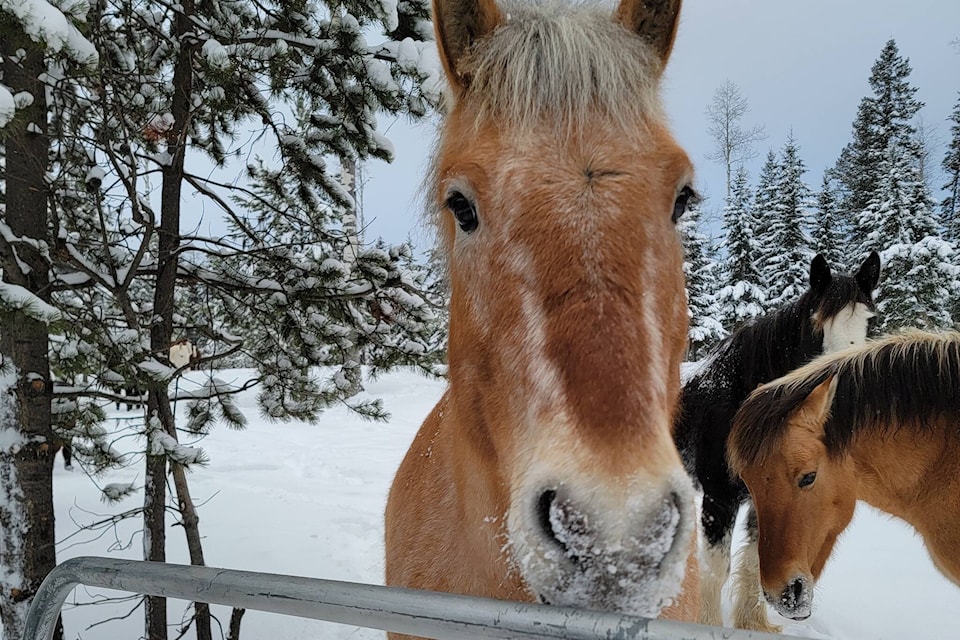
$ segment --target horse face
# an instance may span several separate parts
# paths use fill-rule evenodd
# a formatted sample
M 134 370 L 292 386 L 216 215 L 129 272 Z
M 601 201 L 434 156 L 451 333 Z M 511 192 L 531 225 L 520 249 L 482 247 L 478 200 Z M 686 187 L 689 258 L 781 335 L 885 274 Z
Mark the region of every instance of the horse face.
M 767 600 L 781 615 L 794 619 L 806 619 L 811 613 L 814 584 L 819 577 L 839 535 L 852 519 L 856 503 L 855 476 L 848 459 L 828 456 L 822 440 L 824 423 L 835 386 L 831 379 L 816 388 L 802 405 L 794 411 L 779 447 L 761 464 L 740 468 L 740 475 L 749 489 L 758 517 L 760 538 L 758 546 L 762 589 Z
M 495 519 L 506 513 L 506 552 L 532 595 L 548 602 L 656 616 L 680 590 L 695 528 L 693 487 L 681 464 L 671 434 L 687 325 L 681 246 L 674 223 L 691 195 L 691 164 L 655 113 L 626 129 L 599 113 L 588 126 L 531 126 L 514 132 L 506 121 L 478 121 L 471 99 L 471 68 L 446 61 L 457 97 L 447 116 L 436 169 L 442 233 L 448 250 L 451 291 L 449 362 L 450 397 L 467 408 L 478 452 L 497 470 L 502 512 L 488 514 Z M 647 3 L 626 1 L 617 14 L 625 26 L 658 23 L 644 18 Z M 666 60 L 679 2 L 659 4 L 655 12 L 672 5 L 675 14 L 658 20 L 670 38 L 649 40 Z M 496 22 L 499 11 L 484 9 L 479 14 Z
M 823 331 L 823 353 L 831 353 L 844 348 L 865 343 L 868 331 L 868 320 L 876 315 L 873 293 L 877 286 L 880 272 L 880 261 L 877 252 L 872 252 L 854 275 L 832 275 L 826 261 L 818 254 L 811 264 L 810 285 L 818 300 L 814 321 Z
M 593 9 L 543 11 L 512 6 L 509 19 L 493 0 L 434 0 L 439 53 L 450 84 L 448 109 L 434 168 L 434 195 L 448 260 L 451 291 L 449 346 L 450 411 L 462 431 L 458 464 L 475 470 L 457 490 L 461 504 L 490 509 L 483 521 L 504 522 L 503 558 L 520 577 L 530 596 L 552 603 L 656 615 L 679 591 L 694 539 L 694 496 L 671 436 L 687 327 L 681 247 L 674 223 L 691 195 L 691 164 L 666 129 L 657 97 L 659 77 L 673 43 L 680 3 L 623 0 L 613 19 Z
M 442 194 L 450 212 L 445 231 L 452 246 L 450 255 L 451 307 L 449 374 L 453 396 L 472 399 L 508 491 L 508 535 L 511 555 L 532 592 L 546 602 L 656 615 L 679 588 L 695 520 L 691 485 L 670 437 L 687 325 L 681 249 L 671 216 L 690 175 L 687 159 L 663 131 L 657 132 L 656 157 L 634 153 L 612 136 L 595 142 L 581 141 L 562 153 L 536 145 L 522 146 L 484 130 L 470 146 L 472 155 L 489 154 L 488 171 L 458 153 L 445 168 Z M 458 199 L 469 198 L 471 211 Z M 659 169 L 637 169 L 637 163 Z

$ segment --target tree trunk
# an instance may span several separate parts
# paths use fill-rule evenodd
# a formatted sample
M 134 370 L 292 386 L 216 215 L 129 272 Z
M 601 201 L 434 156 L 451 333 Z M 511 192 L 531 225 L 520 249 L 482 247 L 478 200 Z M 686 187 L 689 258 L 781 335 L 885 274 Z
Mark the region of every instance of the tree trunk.
M 242 618 L 245 612 L 245 609 L 239 608 L 233 608 L 229 624 L 228 634 L 226 640 L 240 640 L 240 631 Z
M 201 537 L 199 531 L 199 519 L 196 508 L 191 496 L 184 467 L 176 462 L 171 460 L 170 466 L 178 501 L 178 509 L 181 515 L 181 521 L 187 541 L 191 565 L 205 566 Z M 195 620 L 198 640 L 212 640 L 209 608 L 209 604 L 197 602 L 194 606 L 195 610 Z M 166 432 L 176 440 L 177 436 L 175 425 L 175 416 L 168 402 L 165 409 L 171 413 L 165 417 L 161 406 L 161 422 L 166 426 L 175 426 Z
M 162 455 L 152 455 L 148 444 L 144 493 L 144 560 L 162 562 L 166 560 L 165 549 L 166 458 Z M 147 640 L 165 640 L 167 636 L 167 622 L 166 599 L 159 597 L 145 597 L 145 628 L 144 633 Z M 155 403 L 152 393 L 148 401 L 148 415 L 152 415 L 155 410 Z
M 171 112 L 173 119 L 172 127 L 167 133 L 167 146 L 170 162 L 162 167 L 161 206 L 161 218 L 158 233 L 158 272 L 154 297 L 154 322 L 151 328 L 151 351 L 162 360 L 168 360 L 170 347 L 173 342 L 174 306 L 178 264 L 177 252 L 180 242 L 181 193 L 184 176 L 184 163 L 192 104 L 193 73 L 192 56 L 196 46 L 194 39 L 190 34 L 193 30 L 192 18 L 195 6 L 193 0 L 183 0 L 174 25 L 174 37 L 181 47 L 174 70 Z M 190 496 L 183 467 L 176 463 L 170 464 L 190 553 L 191 564 L 204 565 L 196 511 Z M 152 384 L 149 393 L 150 419 L 157 419 L 165 432 L 176 439 L 176 426 L 167 383 Z M 195 622 L 198 640 L 212 640 L 209 606 L 203 603 L 195 603 Z
M 51 409 L 52 390 L 48 357 L 48 326 L 43 322 L 20 311 L 0 316 L 0 440 L 4 443 L 0 451 L 0 614 L 5 638 L 12 640 L 21 637 L 25 616 L 39 585 L 56 564 L 52 476 L 54 454 Z M 0 54 L 3 60 L 3 83 L 15 94 L 26 91 L 33 96 L 32 104 L 18 111 L 16 117 L 3 130 L 6 193 L 4 221 L 12 235 L 46 243 L 48 214 L 47 176 L 49 145 L 45 89 L 38 79 L 46 71 L 42 48 L 20 32 L 19 25 L 0 24 Z M 50 301 L 49 267 L 43 256 L 31 245 L 0 240 L 0 265 L 3 281 L 24 288 L 44 302 Z M 62 638 L 62 629 L 58 623 L 56 638 Z
M 358 220 L 356 176 L 356 161 L 344 159 L 341 173 L 341 182 L 351 197 L 353 203 L 349 209 L 344 211 L 342 220 L 347 242 L 344 253 L 344 261 L 352 270 L 357 261 L 361 244 Z M 351 385 L 345 391 L 345 397 L 351 397 L 362 391 L 362 355 L 354 342 L 353 347 L 347 350 L 344 355 L 344 375 Z M 335 20 L 339 20 L 339 9 L 337 7 Z

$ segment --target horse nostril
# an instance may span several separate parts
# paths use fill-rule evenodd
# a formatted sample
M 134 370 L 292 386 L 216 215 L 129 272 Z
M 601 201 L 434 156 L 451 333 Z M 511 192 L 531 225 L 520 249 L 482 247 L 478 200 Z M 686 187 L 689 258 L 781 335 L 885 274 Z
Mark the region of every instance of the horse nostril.
M 672 502 L 673 507 L 678 511 L 682 511 L 682 501 L 681 497 L 677 491 L 672 491 L 669 497 Z
M 582 512 L 578 511 L 572 502 L 561 495 L 554 489 L 549 489 L 542 492 L 537 501 L 537 517 L 543 534 L 560 548 L 564 555 L 578 564 L 591 547 L 591 538 L 586 517 Z
M 538 521 L 544 534 L 550 539 L 557 540 L 552 521 L 551 509 L 556 498 L 557 492 L 553 489 L 549 489 L 540 494 L 537 504 L 537 511 Z
M 791 599 L 793 603 L 797 603 L 801 600 L 803 589 L 803 585 L 802 580 L 798 578 L 789 587 Z

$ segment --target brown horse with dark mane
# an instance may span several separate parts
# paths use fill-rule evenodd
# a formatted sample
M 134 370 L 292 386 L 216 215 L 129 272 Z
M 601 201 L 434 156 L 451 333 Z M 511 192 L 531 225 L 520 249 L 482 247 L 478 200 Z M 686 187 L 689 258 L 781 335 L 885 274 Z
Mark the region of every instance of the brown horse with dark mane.
M 960 333 L 933 333 L 908 331 L 819 358 L 802 368 L 757 389 L 739 409 L 729 441 L 728 457 L 731 469 L 746 481 L 759 519 L 760 580 L 767 600 L 784 616 L 800 620 L 810 615 L 814 587 L 837 539 L 853 517 L 856 500 L 862 500 L 915 526 L 939 571 L 960 586 Z
M 668 131 L 659 98 L 659 80 L 671 50 L 681 2 L 623 0 L 615 12 L 588 6 L 501 6 L 494 0 L 435 0 L 434 21 L 441 58 L 450 87 L 445 118 L 430 177 L 429 198 L 447 259 L 450 288 L 449 388 L 421 428 L 396 475 L 386 509 L 386 582 L 390 585 L 695 620 L 699 617 L 694 490 L 671 437 L 687 328 L 681 246 L 675 223 L 694 199 L 692 164 Z

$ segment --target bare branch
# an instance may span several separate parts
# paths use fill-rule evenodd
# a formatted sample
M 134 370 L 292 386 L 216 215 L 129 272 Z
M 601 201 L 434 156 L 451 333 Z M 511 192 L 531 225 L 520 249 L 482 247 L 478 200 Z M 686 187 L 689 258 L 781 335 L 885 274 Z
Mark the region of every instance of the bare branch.
M 111 617 L 88 625 L 85 630 L 88 631 L 94 628 L 111 622 L 124 620 L 128 618 L 132 615 L 142 606 L 145 596 L 135 596 L 130 599 L 136 599 L 136 604 L 125 614 Z M 118 599 L 114 599 L 115 602 Z
M 717 162 L 724 166 L 726 171 L 726 194 L 729 199 L 732 180 L 733 167 L 755 157 L 756 153 L 754 144 L 767 138 L 763 125 L 758 125 L 744 130 L 739 123 L 749 110 L 747 101 L 736 84 L 728 79 L 717 88 L 712 101 L 706 108 L 705 113 L 708 123 L 708 131 L 714 142 L 712 151 L 706 155 L 707 159 Z

